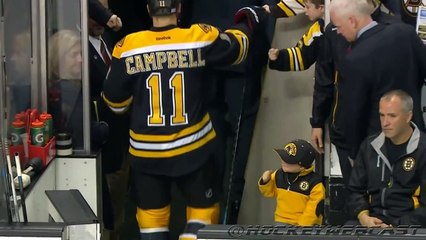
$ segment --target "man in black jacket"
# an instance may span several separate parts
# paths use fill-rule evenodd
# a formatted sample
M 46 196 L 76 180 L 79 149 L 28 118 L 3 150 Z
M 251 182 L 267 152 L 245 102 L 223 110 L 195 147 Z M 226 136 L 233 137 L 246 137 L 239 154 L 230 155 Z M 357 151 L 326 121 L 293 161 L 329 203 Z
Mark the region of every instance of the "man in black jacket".
M 341 65 L 340 98 L 344 123 L 343 127 L 344 137 L 348 147 L 350 159 L 355 159 L 360 144 L 366 136 L 373 134 L 381 129 L 378 114 L 378 103 L 381 96 L 386 92 L 393 89 L 402 89 L 411 95 L 414 103 L 413 114 L 413 121 L 422 131 L 424 127 L 420 103 L 421 99 L 421 89 L 426 72 L 426 48 L 412 27 L 405 24 L 397 24 L 383 25 L 373 21 L 365 8 L 365 1 L 359 0 L 335 0 L 330 5 L 330 13 L 331 19 L 337 30 L 351 44 Z
M 319 152 L 323 153 L 323 131 L 328 118 L 329 118 L 329 125 L 331 142 L 335 145 L 338 156 L 344 184 L 347 185 L 350 176 L 351 166 L 348 160 L 349 151 L 343 130 L 345 125 L 344 114 L 345 111 L 341 104 L 340 100 L 342 96 L 341 92 L 341 77 L 340 73 L 342 63 L 347 53 L 347 49 L 350 43 L 342 36 L 338 32 L 336 28 L 333 24 L 329 24 L 326 28 L 322 45 L 320 45 L 319 53 L 316 64 L 312 114 L 310 121 L 312 128 L 311 142 L 316 147 Z M 373 11 L 370 16 L 373 20 L 385 25 L 398 22 L 398 19 L 382 12 L 378 5 L 370 6 Z M 374 0 L 369 2 L 373 4 Z
M 115 31 L 117 31 L 121 29 L 122 25 L 121 19 L 117 15 L 112 13 L 108 8 L 104 7 L 100 1 L 98 0 L 89 0 L 88 2 L 89 16 L 93 19 L 98 23 L 106 27 L 108 27 Z
M 413 99 L 405 92 L 401 90 L 393 90 L 387 93 L 380 99 L 379 110 L 382 132 L 367 138 L 362 144 L 354 165 L 349 184 L 349 189 L 351 193 L 348 204 L 353 214 L 358 220 L 361 225 L 369 227 L 385 227 L 403 225 L 417 225 L 426 226 L 426 137 L 411 120 L 413 115 Z
M 95 110 L 92 113 L 92 150 L 101 150 L 102 168 L 102 182 L 103 218 L 104 228 L 111 230 L 110 235 L 111 239 L 115 239 L 115 235 L 121 226 L 122 222 L 121 217 L 123 213 L 124 203 L 127 191 L 128 171 L 128 165 L 126 160 L 126 156 L 128 148 L 128 138 L 129 114 L 117 115 L 110 111 L 106 104 L 101 98 L 101 93 L 105 79 L 111 63 L 112 46 L 109 35 L 104 32 L 105 28 L 90 17 L 88 23 L 89 42 L 90 94 L 92 106 Z M 105 134 L 100 134 L 103 128 Z

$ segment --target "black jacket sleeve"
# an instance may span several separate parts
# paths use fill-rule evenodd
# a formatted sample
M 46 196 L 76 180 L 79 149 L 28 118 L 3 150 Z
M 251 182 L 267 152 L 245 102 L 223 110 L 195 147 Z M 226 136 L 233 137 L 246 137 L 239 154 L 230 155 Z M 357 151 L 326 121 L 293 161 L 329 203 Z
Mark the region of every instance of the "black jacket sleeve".
M 368 177 L 367 166 L 364 160 L 368 160 L 368 145 L 369 143 L 367 139 L 362 144 L 357 157 L 354 162 L 354 166 L 352 170 L 349 182 L 348 187 L 350 194 L 347 205 L 351 217 L 356 219 L 361 212 L 369 209 L 368 194 L 367 196 Z
M 393 226 L 404 225 L 419 225 L 423 228 L 426 227 L 426 167 L 424 166 L 420 172 L 419 170 L 419 175 L 421 178 L 420 188 L 419 205 L 415 210 L 397 219 L 396 218 L 392 224 Z M 425 154 L 421 156 L 426 157 Z
M 93 19 L 99 24 L 104 25 L 102 26 L 108 27 L 107 24 L 108 21 L 112 15 L 113 15 L 111 11 L 103 6 L 99 1 L 100 0 L 88 0 L 89 10 L 89 17 Z
M 330 35 L 331 33 L 331 27 L 327 27 L 327 28 L 323 36 L 322 43 L 319 48 L 318 53 L 315 70 L 315 77 L 313 98 L 312 115 L 310 121 L 312 128 L 323 128 L 326 121 L 330 114 L 334 96 L 334 70 L 335 68 L 331 49 L 332 47 Z

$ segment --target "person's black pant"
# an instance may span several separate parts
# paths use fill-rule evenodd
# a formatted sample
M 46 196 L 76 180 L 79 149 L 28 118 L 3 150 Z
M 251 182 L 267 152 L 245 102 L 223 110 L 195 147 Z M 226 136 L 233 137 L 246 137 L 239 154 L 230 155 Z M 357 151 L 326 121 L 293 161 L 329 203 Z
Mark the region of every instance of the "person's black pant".
M 352 167 L 349 160 L 349 151 L 340 147 L 337 147 L 336 145 L 336 150 L 339 160 L 340 167 L 342 175 L 344 185 L 347 187 L 349 183 Z
M 350 191 L 349 193 L 348 186 L 352 169 L 352 167 L 349 160 L 349 151 L 345 149 L 336 146 L 336 150 L 339 160 L 340 167 L 342 175 L 343 184 L 344 184 L 342 191 L 341 191 L 339 196 L 334 196 L 338 202 L 342 203 L 344 203 L 338 206 L 342 208 L 340 209 L 334 209 L 336 210 L 340 212 L 341 212 L 341 217 L 339 217 L 340 220 L 342 224 L 347 221 L 349 217 L 347 213 L 349 213 L 348 209 L 346 205 L 347 200 L 350 196 Z

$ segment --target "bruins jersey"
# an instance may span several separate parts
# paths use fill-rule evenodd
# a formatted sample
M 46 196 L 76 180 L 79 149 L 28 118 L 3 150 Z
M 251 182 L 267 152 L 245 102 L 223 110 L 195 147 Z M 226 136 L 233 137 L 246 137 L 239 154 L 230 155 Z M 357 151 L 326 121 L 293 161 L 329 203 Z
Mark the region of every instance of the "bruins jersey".
M 291 17 L 299 14 L 304 13 L 305 3 L 304 5 L 304 0 L 281 0 L 275 5 L 270 6 L 270 10 L 272 15 L 277 18 L 286 17 Z
M 324 26 L 324 22 L 322 19 L 315 22 L 302 37 L 299 41 L 295 47 L 280 50 L 278 57 L 275 61 L 270 61 L 268 66 L 272 69 L 283 71 L 302 71 L 307 69 L 316 62 L 318 54 L 322 39 Z
M 284 17 L 291 17 L 304 12 L 304 0 L 282 0 L 274 6 L 270 6 L 270 10 L 272 15 L 277 18 Z
M 276 199 L 275 221 L 297 226 L 309 226 L 322 224 L 322 215 L 325 196 L 325 189 L 320 176 L 313 172 L 313 166 L 302 171 L 294 180 L 290 180 L 288 174 L 281 169 L 276 170 L 271 176 L 271 179 L 265 184 L 261 177 L 258 184 L 260 192 L 266 197 L 275 197 Z
M 277 18 L 286 17 L 290 17 L 294 16 L 298 14 L 304 13 L 304 6 L 305 8 L 304 0 L 280 0 L 280 2 L 275 5 L 269 7 L 272 15 Z M 390 0 L 372 0 L 377 4 L 381 4 L 381 2 L 387 3 Z M 404 1 L 409 2 L 419 2 L 419 0 L 397 0 L 402 2 L 403 5 Z M 406 4 L 404 5 L 409 5 L 410 4 Z
M 135 169 L 148 173 L 176 176 L 188 173 L 201 166 L 214 150 L 211 144 L 215 138 L 216 134 L 209 115 L 204 104 L 204 72 L 206 67 L 211 66 L 238 64 L 244 60 L 248 51 L 248 28 L 241 24 L 232 29 L 221 32 L 213 26 L 202 24 L 195 24 L 187 28 L 180 28 L 173 25 L 162 28 L 156 28 L 131 34 L 122 39 L 114 48 L 112 66 L 104 85 L 103 98 L 114 112 L 121 113 L 131 109 L 130 144 L 129 150 L 131 163 Z

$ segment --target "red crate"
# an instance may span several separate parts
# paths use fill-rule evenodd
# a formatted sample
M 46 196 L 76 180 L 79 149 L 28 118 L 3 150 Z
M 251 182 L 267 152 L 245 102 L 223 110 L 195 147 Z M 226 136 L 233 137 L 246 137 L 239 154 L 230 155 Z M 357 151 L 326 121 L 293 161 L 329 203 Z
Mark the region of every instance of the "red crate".
M 37 157 L 41 158 L 43 162 L 43 166 L 45 166 L 55 157 L 56 153 L 56 141 L 54 136 L 53 136 L 46 145 L 42 147 L 33 145 L 29 145 L 29 159 L 31 159 L 35 157 Z
M 43 166 L 46 166 L 56 155 L 56 142 L 55 137 L 52 137 L 48 143 L 44 146 L 40 147 L 40 146 L 31 145 L 28 141 L 29 147 L 29 152 L 28 150 L 29 157 L 25 158 L 24 146 L 22 145 L 13 146 L 9 146 L 9 152 L 11 156 L 14 156 L 16 152 L 17 153 L 19 154 L 20 158 L 21 166 L 25 167 L 30 159 L 37 157 L 41 158 L 43 163 Z

